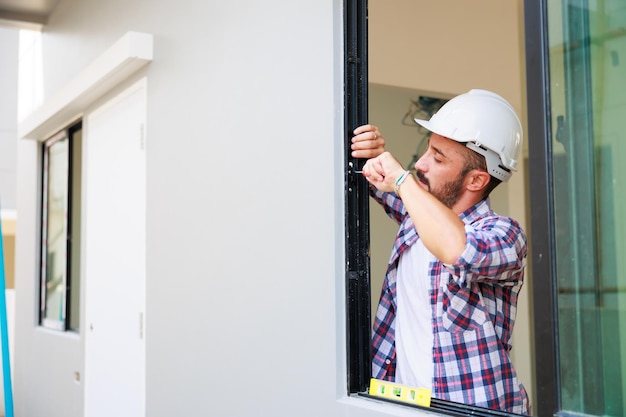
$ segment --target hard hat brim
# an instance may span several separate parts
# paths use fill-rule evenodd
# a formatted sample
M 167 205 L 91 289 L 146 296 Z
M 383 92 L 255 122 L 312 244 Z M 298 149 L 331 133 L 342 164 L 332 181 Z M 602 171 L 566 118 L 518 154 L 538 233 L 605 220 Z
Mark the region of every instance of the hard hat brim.
M 456 136 L 453 131 L 447 131 L 440 123 L 438 124 L 433 123 L 432 121 L 415 118 L 414 121 L 426 129 L 431 132 L 455 141 L 463 143 L 467 142 L 470 140 L 465 140 Z

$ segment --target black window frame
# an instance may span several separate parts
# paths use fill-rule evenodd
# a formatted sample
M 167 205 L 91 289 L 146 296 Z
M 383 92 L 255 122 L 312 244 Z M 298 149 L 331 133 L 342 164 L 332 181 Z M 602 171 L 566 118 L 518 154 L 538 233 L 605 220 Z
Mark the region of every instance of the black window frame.
M 356 171 L 361 169 L 365 161 L 350 156 L 350 142 L 353 130 L 368 121 L 368 51 L 367 0 L 344 0 L 344 95 L 345 105 L 344 112 L 345 150 L 345 225 L 346 229 L 345 250 L 346 255 L 347 333 L 347 380 L 349 394 L 366 392 L 371 374 L 371 350 L 370 346 L 371 332 L 370 292 L 369 225 L 369 195 L 368 184 Z
M 82 120 L 78 120 L 41 143 L 41 159 L 40 218 L 40 247 L 39 290 L 38 325 L 47 329 L 65 332 L 65 331 L 80 332 L 80 326 L 72 325 L 73 322 L 79 321 L 80 311 L 72 311 L 72 297 L 76 296 L 80 298 L 79 290 L 80 286 L 80 278 L 72 275 L 72 264 L 79 259 L 73 259 L 78 249 L 73 246 L 73 236 L 81 230 L 74 230 L 74 216 L 80 216 L 80 211 L 73 205 L 75 177 L 80 179 L 80 173 L 75 171 L 75 158 L 82 157 L 76 154 L 75 137 L 77 133 L 82 134 Z M 46 160 L 51 144 L 61 140 L 68 140 L 67 203 L 67 214 L 65 235 L 66 251 L 64 302 L 64 318 L 55 323 L 48 323 L 45 318 L 47 297 L 45 293 L 46 271 L 48 267 L 46 263 L 47 253 L 47 225 L 46 188 L 47 175 Z M 76 320 L 72 320 L 75 315 Z

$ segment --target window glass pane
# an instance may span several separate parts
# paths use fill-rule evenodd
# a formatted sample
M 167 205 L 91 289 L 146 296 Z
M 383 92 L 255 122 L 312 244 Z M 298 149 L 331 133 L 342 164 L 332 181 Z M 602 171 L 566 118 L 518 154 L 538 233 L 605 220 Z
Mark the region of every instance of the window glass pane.
M 550 0 L 548 12 L 550 55 L 551 103 L 553 133 L 553 163 L 558 300 L 559 361 L 561 381 L 561 409 L 593 415 L 622 416 L 626 410 L 626 319 L 626 238 L 626 138 L 621 122 L 626 111 L 626 80 L 624 69 L 626 62 L 626 3 L 619 0 Z
M 48 144 L 44 148 L 43 232 L 43 245 L 42 286 L 42 324 L 47 327 L 63 329 L 65 325 L 67 266 L 67 230 L 68 174 L 69 146 L 67 137 L 63 137 Z
M 70 132 L 71 138 L 71 149 L 70 153 L 71 163 L 70 177 L 71 187 L 70 224 L 71 228 L 70 233 L 70 275 L 68 278 L 69 307 L 68 312 L 68 325 L 70 330 L 78 331 L 80 323 L 80 295 L 81 291 L 80 254 L 81 241 L 80 237 L 81 225 L 81 184 L 82 160 L 81 156 L 82 152 L 82 128 L 78 127 L 77 129 Z

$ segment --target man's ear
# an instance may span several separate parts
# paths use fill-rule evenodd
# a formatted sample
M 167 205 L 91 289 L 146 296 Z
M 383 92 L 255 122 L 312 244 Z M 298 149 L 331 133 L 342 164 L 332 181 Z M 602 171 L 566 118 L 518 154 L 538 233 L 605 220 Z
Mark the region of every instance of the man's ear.
M 484 190 L 489 183 L 491 179 L 490 174 L 484 171 L 474 169 L 469 172 L 466 178 L 466 188 L 470 191 L 476 192 Z

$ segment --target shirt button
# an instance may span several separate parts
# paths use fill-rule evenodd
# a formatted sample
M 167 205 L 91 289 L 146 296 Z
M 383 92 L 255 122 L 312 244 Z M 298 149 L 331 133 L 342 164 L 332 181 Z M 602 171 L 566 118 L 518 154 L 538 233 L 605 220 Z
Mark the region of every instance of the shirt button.
M 386 359 L 385 362 L 388 366 L 391 362 L 391 360 L 390 359 Z

